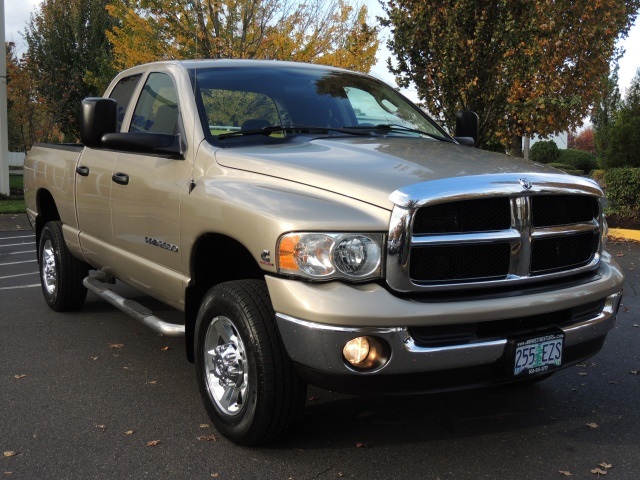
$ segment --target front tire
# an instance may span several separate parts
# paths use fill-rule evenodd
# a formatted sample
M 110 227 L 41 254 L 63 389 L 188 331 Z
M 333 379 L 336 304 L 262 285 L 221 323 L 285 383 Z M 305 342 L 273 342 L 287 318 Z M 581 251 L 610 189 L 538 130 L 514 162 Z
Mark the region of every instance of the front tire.
M 85 302 L 87 291 L 82 282 L 88 274 L 88 264 L 72 256 L 65 243 L 62 231 L 62 224 L 58 221 L 50 221 L 45 224 L 41 233 L 38 251 L 38 255 L 41 284 L 44 298 L 49 307 L 55 311 L 70 311 L 79 309 Z
M 214 425 L 221 434 L 240 445 L 256 445 L 272 440 L 293 426 L 302 413 L 306 397 L 306 385 L 297 375 L 283 345 L 275 324 L 273 311 L 265 282 L 256 280 L 244 280 L 224 283 L 213 287 L 203 298 L 196 322 L 195 359 L 198 384 L 207 411 Z

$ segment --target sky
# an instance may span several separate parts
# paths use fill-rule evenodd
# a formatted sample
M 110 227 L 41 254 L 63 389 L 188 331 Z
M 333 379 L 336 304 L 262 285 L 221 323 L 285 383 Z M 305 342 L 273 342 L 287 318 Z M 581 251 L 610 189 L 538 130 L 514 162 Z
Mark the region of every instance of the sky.
M 18 51 L 24 51 L 26 45 L 22 36 L 31 13 L 35 12 L 41 0 L 4 0 L 5 12 L 5 36 L 7 41 L 13 41 L 18 47 Z M 619 63 L 619 85 L 621 93 L 624 94 L 640 65 L 640 20 L 637 19 L 628 36 L 620 45 L 625 49 L 625 54 Z M 377 55 L 378 61 L 370 73 L 390 84 L 395 86 L 394 77 L 387 71 L 386 62 L 390 54 L 386 48 L 386 40 L 389 36 L 389 31 L 382 31 L 380 48 Z M 367 5 L 371 20 L 378 16 L 383 16 L 383 12 L 378 0 L 364 0 L 363 3 Z M 411 90 L 403 91 L 409 98 L 416 100 L 415 92 Z

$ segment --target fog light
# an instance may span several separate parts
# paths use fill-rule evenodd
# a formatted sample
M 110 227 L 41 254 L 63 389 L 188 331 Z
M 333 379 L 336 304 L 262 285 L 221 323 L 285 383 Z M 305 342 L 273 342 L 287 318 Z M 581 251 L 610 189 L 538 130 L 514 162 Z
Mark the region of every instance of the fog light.
M 357 366 L 363 363 L 368 358 L 370 351 L 370 343 L 366 337 L 358 337 L 348 341 L 343 349 L 344 358 L 352 365 Z

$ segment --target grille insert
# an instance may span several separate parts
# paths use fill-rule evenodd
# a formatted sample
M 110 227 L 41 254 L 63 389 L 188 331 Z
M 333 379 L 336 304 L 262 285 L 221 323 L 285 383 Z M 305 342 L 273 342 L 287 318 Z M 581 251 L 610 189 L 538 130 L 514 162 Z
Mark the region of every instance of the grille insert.
M 532 206 L 532 225 L 538 228 L 590 222 L 598 218 L 598 203 L 597 199 L 593 197 L 574 195 L 543 195 L 541 196 L 533 196 L 531 200 Z
M 598 245 L 598 235 L 593 231 L 584 233 L 560 237 L 556 237 L 534 240 L 532 245 L 531 266 L 531 272 L 536 275 L 565 269 L 576 268 L 587 265 L 593 258 Z
M 510 202 L 507 197 L 469 200 L 439 204 L 421 208 L 416 215 L 413 230 L 415 234 L 437 234 L 494 231 L 508 229 L 511 223 Z

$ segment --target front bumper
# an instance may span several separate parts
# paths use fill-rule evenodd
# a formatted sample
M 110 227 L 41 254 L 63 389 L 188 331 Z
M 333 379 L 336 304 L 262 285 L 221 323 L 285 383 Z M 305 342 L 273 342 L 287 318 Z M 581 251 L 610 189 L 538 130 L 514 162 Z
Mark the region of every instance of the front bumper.
M 460 324 L 476 322 L 507 321 L 527 316 L 547 314 L 577 307 L 598 300 L 603 300 L 603 308 L 592 315 L 567 324 L 546 326 L 547 330 L 559 328 L 565 333 L 563 367 L 581 361 L 599 351 L 609 330 L 613 327 L 622 296 L 623 276 L 619 268 L 607 255 L 593 279 L 569 287 L 533 293 L 463 301 L 454 300 L 429 303 L 397 298 L 377 285 L 353 286 L 338 284 L 312 285 L 285 279 L 267 278 L 274 305 L 278 327 L 288 354 L 308 380 L 317 385 L 335 390 L 361 392 L 360 383 L 375 391 L 390 378 L 395 378 L 402 388 L 394 388 L 399 394 L 414 391 L 446 390 L 513 381 L 507 367 L 508 345 L 512 335 L 496 336 L 440 346 L 422 346 L 411 337 L 412 327 Z M 388 361 L 382 367 L 372 371 L 357 370 L 349 366 L 343 357 L 342 351 L 346 342 L 358 336 L 371 336 L 382 340 L 391 347 Z M 411 375 L 440 377 L 435 383 L 426 378 L 417 385 L 410 379 Z M 288 302 L 284 302 L 285 293 L 290 294 Z M 289 312 L 301 313 L 305 316 L 298 316 Z

